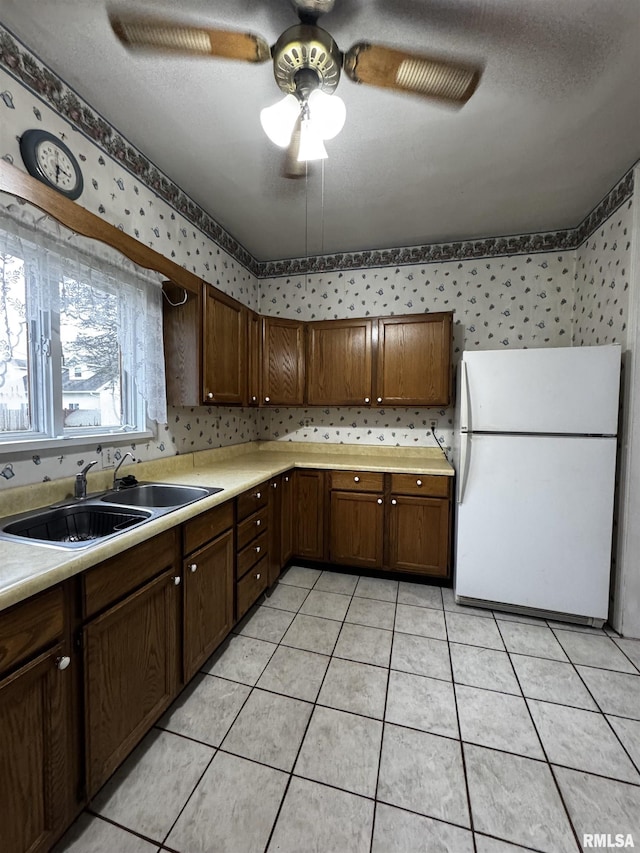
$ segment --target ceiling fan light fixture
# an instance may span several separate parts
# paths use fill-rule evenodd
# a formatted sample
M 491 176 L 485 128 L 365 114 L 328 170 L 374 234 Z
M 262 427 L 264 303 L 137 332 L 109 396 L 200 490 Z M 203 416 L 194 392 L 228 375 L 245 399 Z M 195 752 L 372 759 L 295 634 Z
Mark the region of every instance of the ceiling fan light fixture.
M 316 89 L 310 95 L 308 100 L 309 114 L 322 139 L 326 141 L 334 138 L 343 128 L 346 118 L 346 107 L 342 99 L 336 95 L 330 95 L 320 89 Z
M 324 145 L 321 133 L 311 117 L 306 117 L 302 119 L 300 129 L 300 138 L 297 159 L 300 162 L 326 159 L 328 155 Z
M 294 128 L 300 113 L 300 103 L 295 95 L 289 94 L 272 106 L 262 109 L 260 115 L 260 120 L 264 131 L 270 140 L 279 147 L 285 148 L 289 146 Z

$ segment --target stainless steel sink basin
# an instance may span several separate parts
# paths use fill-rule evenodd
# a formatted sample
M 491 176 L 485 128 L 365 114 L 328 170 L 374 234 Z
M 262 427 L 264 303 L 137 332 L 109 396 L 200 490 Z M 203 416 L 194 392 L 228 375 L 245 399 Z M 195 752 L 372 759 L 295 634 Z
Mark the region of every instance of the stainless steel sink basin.
M 71 503 L 29 512 L 0 521 L 0 540 L 24 540 L 53 547 L 72 548 L 84 548 L 110 537 L 114 537 L 142 523 L 153 520 L 182 507 L 221 491 L 221 488 L 200 487 L 155 483 L 142 483 L 134 486 L 110 491 Z
M 148 507 L 152 508 L 165 507 L 178 508 L 223 490 L 219 488 L 196 487 L 166 484 L 148 483 L 109 492 L 101 498 L 102 502 L 133 507 Z
M 128 508 L 124 510 L 114 506 L 104 506 L 93 503 L 80 503 L 31 512 L 2 526 L 0 530 L 4 535 L 23 538 L 40 543 L 53 544 L 67 548 L 82 548 L 93 542 L 119 533 L 145 521 L 153 515 L 150 511 Z

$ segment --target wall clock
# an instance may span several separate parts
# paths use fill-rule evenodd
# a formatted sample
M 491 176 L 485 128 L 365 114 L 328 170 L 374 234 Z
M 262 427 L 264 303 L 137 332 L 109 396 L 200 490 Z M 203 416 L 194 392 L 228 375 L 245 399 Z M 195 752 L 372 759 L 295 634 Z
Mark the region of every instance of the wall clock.
M 20 139 L 20 149 L 22 158 L 29 174 L 72 200 L 77 199 L 83 191 L 83 177 L 78 161 L 68 147 L 52 133 L 38 129 L 32 129 L 23 133 Z

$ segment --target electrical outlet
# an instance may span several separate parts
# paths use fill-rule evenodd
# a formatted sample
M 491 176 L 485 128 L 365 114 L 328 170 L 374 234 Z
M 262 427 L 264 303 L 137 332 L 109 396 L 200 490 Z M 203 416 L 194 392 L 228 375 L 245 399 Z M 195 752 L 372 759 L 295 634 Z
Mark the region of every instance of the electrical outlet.
M 113 448 L 104 448 L 102 454 L 102 470 L 113 469 L 115 466 L 114 452 Z

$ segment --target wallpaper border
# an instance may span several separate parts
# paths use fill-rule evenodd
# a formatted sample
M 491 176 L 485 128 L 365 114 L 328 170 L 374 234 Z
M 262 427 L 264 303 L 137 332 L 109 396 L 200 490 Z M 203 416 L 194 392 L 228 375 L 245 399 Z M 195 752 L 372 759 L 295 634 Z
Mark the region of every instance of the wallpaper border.
M 632 196 L 634 187 L 633 165 L 605 197 L 576 227 L 564 230 L 402 247 L 259 262 L 214 219 L 150 161 L 5 27 L 0 24 L 0 65 L 13 77 L 68 121 L 107 154 L 259 279 L 308 274 L 448 261 L 463 261 L 489 257 L 571 250 L 578 246 L 609 218 L 616 209 Z

